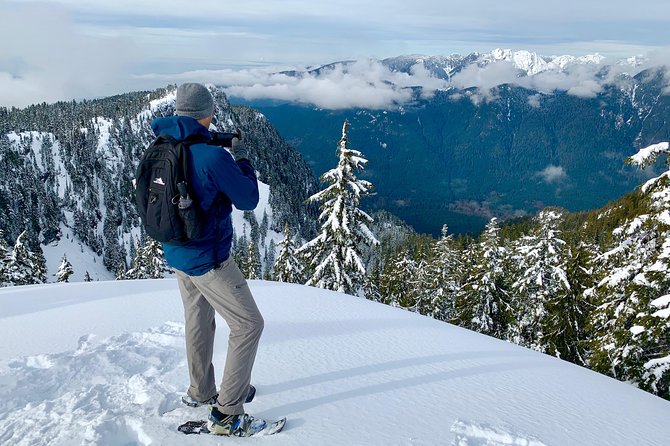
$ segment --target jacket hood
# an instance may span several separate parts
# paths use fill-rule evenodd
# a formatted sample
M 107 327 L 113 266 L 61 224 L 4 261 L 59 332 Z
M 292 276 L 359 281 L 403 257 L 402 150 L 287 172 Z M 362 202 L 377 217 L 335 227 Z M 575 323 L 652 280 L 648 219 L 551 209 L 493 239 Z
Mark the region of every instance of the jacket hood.
M 180 141 L 185 139 L 190 136 L 197 135 L 205 137 L 207 139 L 211 138 L 209 130 L 199 123 L 193 118 L 185 116 L 172 116 L 168 117 L 161 117 L 153 120 L 151 126 L 155 135 L 166 134 L 171 136 Z

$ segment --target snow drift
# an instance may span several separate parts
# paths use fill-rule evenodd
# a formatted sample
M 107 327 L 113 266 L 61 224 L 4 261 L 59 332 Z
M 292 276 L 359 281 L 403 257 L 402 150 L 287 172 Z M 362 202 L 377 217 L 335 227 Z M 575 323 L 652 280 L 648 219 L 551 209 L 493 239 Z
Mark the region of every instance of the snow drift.
M 189 383 L 185 360 L 181 304 L 175 279 L 41 285 L 0 289 L 0 434 L 0 443 L 10 445 L 229 444 L 270 442 L 274 445 L 641 445 L 665 445 L 670 435 L 670 403 L 636 388 L 554 358 L 405 311 L 349 296 L 303 286 L 254 281 L 250 284 L 267 323 L 252 380 L 258 389 L 257 399 L 245 408 L 252 414 L 270 419 L 288 416 L 287 429 L 272 439 L 224 439 L 216 437 L 183 436 L 175 428 L 184 420 L 204 417 L 207 410 L 182 407 L 178 399 Z M 220 320 L 215 355 L 216 372 L 221 373 L 225 355 L 227 328 Z

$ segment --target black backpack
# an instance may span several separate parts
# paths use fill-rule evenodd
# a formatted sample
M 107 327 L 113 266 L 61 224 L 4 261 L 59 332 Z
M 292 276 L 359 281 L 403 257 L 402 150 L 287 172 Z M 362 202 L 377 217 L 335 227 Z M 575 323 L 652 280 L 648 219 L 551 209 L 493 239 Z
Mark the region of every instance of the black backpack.
M 177 245 L 182 245 L 203 236 L 206 219 L 193 197 L 188 176 L 188 165 L 189 145 L 204 141 L 200 138 L 178 141 L 169 135 L 161 134 L 149 145 L 141 159 L 135 174 L 135 198 L 140 217 L 147 235 L 160 242 Z

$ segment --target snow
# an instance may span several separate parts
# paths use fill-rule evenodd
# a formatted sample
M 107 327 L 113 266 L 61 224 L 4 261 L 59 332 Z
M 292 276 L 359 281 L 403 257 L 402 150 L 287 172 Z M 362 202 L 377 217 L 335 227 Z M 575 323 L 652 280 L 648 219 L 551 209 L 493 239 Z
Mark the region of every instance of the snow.
M 493 62 L 502 61 L 512 63 L 514 67 L 525 72 L 529 76 L 533 76 L 548 71 L 564 71 L 568 69 L 573 65 L 598 65 L 602 63 L 605 58 L 598 53 L 579 57 L 567 55 L 546 57 L 526 50 L 516 51 L 509 49 L 505 49 L 497 48 L 487 54 L 480 56 L 480 60 L 486 62 Z
M 176 101 L 176 88 L 166 94 L 164 97 L 150 101 L 150 105 L 149 110 L 152 112 L 160 111 L 159 110 L 167 105 L 174 104 Z
M 664 295 L 650 302 L 651 306 L 658 308 L 662 308 L 670 306 L 670 295 Z
M 98 149 L 105 151 L 104 150 L 108 149 L 110 138 L 110 134 L 113 123 L 113 121 L 109 119 L 102 117 L 93 118 L 93 122 L 99 132 L 98 141 Z
M 213 445 L 217 444 L 330 445 L 594 445 L 665 445 L 670 434 L 670 403 L 638 389 L 560 360 L 406 311 L 354 297 L 303 286 L 259 281 L 249 282 L 266 321 L 253 377 L 258 393 L 255 401 L 245 407 L 250 413 L 271 419 L 288 416 L 286 431 L 267 439 L 228 439 L 182 435 L 175 430 L 183 420 L 205 417 L 206 409 L 185 408 L 178 400 L 188 384 L 183 335 L 183 311 L 175 279 L 37 285 L 0 289 L 0 443 L 10 445 Z M 226 352 L 227 328 L 219 320 L 214 365 L 220 375 Z
M 634 155 L 630 157 L 631 162 L 640 166 L 644 167 L 654 162 L 654 161 L 658 155 L 663 153 L 667 153 L 669 149 L 669 142 L 661 142 L 641 149 Z
M 641 326 L 637 325 L 630 328 L 630 332 L 634 335 L 637 335 L 643 333 L 645 330 L 645 328 Z
M 47 267 L 47 280 L 50 282 L 56 282 L 55 275 L 57 273 L 63 254 L 73 266 L 73 274 L 70 278 L 70 282 L 79 282 L 84 281 L 87 270 L 92 280 L 113 280 L 115 275 L 104 266 L 102 256 L 98 255 L 76 238 L 71 228 L 61 224 L 60 228 L 62 235 L 61 239 L 50 244 L 41 246 L 43 251 Z

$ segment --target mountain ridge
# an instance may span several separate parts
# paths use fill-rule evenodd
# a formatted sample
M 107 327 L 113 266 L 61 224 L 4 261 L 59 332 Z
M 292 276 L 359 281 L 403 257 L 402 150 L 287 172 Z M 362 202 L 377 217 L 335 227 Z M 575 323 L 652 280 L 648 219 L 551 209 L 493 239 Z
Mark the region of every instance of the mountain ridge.
M 317 173 L 326 171 L 333 162 L 328 147 L 335 147 L 338 123 L 348 118 L 351 122 L 351 142 L 370 160 L 364 177 L 377 186 L 377 195 L 366 201 L 366 206 L 388 210 L 411 224 L 419 231 L 437 235 L 445 222 L 456 232 L 478 232 L 490 217 L 504 219 L 530 214 L 547 205 L 559 206 L 574 211 L 598 208 L 632 190 L 647 176 L 653 176 L 653 166 L 646 172 L 634 171 L 625 165 L 625 159 L 643 146 L 670 139 L 670 97 L 665 91 L 668 71 L 654 68 L 642 71 L 633 77 L 625 77 L 617 84 L 605 84 L 588 94 L 573 94 L 567 91 L 542 92 L 528 87 L 506 84 L 489 89 L 475 88 L 436 90 L 431 98 L 415 97 L 415 102 L 391 109 L 367 109 L 358 107 L 334 110 L 293 103 L 253 103 L 305 157 Z
M 63 224 L 84 245 L 101 257 L 107 270 L 116 271 L 120 267 L 127 268 L 141 236 L 132 187 L 135 168 L 144 149 L 154 136 L 149 124 L 154 117 L 174 114 L 175 86 L 150 92 L 138 92 L 97 100 L 36 105 L 22 109 L 0 109 L 3 116 L 0 132 L 0 209 L 5 210 L 7 218 L 0 219 L 0 229 L 8 243 L 13 243 L 24 230 L 28 231 L 28 243 L 33 248 L 54 243 L 70 235 L 69 231 L 63 232 Z M 232 107 L 221 90 L 213 87 L 216 120 L 221 129 L 242 129 L 245 133 L 250 154 L 260 180 L 270 186 L 269 203 L 275 217 L 266 224 L 279 233 L 285 223 L 306 235 L 315 229 L 314 209 L 303 203 L 316 187 L 316 178 L 299 154 L 291 148 L 261 115 L 245 107 Z M 237 237 L 243 234 L 239 227 Z
M 532 76 L 549 71 L 558 72 L 565 72 L 573 68 L 586 65 L 590 66 L 619 67 L 627 69 L 634 69 L 652 63 L 648 57 L 639 55 L 625 58 L 611 60 L 597 53 L 579 56 L 567 55 L 555 55 L 547 56 L 527 50 L 514 50 L 507 48 L 496 48 L 491 51 L 483 53 L 475 52 L 464 55 L 455 53 L 450 55 L 408 54 L 380 59 L 369 58 L 370 61 L 378 62 L 392 71 L 411 73 L 413 68 L 418 65 L 422 65 L 436 78 L 448 80 L 455 74 L 472 65 L 483 68 L 496 63 L 504 62 L 512 64 L 524 76 Z M 348 59 L 329 63 L 313 67 L 278 72 L 285 75 L 296 77 L 307 75 L 318 76 L 327 71 L 340 68 L 346 73 L 348 67 L 363 59 Z

